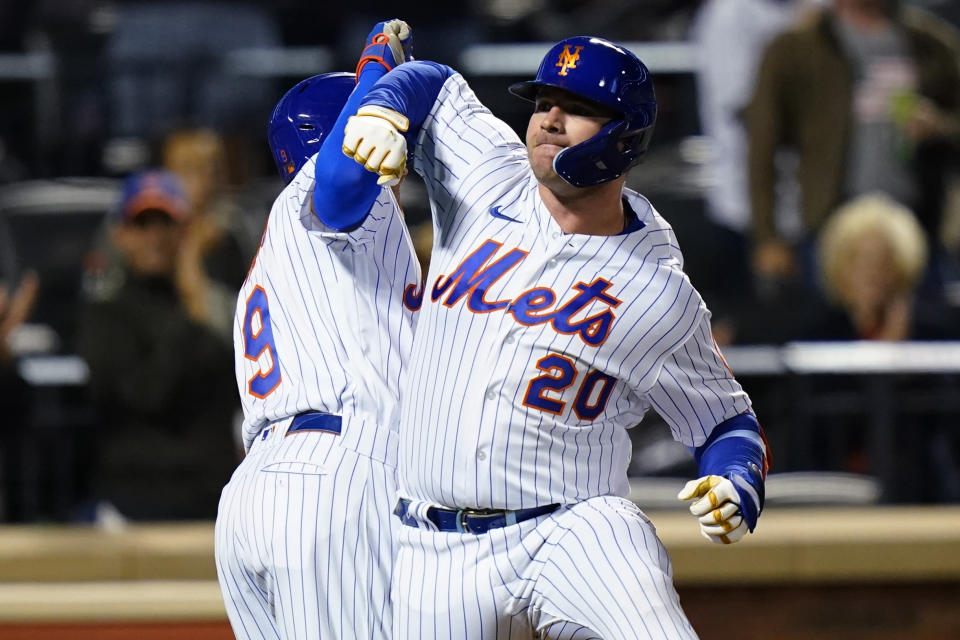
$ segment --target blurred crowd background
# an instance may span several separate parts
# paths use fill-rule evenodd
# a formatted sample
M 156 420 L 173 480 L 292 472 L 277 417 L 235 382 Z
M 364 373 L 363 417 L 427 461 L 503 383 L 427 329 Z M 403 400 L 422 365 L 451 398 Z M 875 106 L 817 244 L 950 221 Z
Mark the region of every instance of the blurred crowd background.
M 945 0 L 468 0 L 453 7 L 447 2 L 386 3 L 260 2 L 44 0 L 0 4 L 0 522 L 121 522 L 214 518 L 219 491 L 242 454 L 234 435 L 239 417 L 231 338 L 235 296 L 256 248 L 271 203 L 281 188 L 264 137 L 272 106 L 296 82 L 315 73 L 353 69 L 365 35 L 377 20 L 401 16 L 415 28 L 415 57 L 447 63 L 462 73 L 493 112 L 523 132 L 529 107 L 506 93 L 510 82 L 531 77 L 549 44 L 570 35 L 598 35 L 630 46 L 653 71 L 660 112 L 649 156 L 627 179 L 673 224 L 686 258 L 686 270 L 712 310 L 716 340 L 751 396 L 774 449 L 774 472 L 810 481 L 793 487 L 812 501 L 960 503 L 960 216 L 960 2 Z M 634 434 L 633 477 L 693 475 L 689 456 L 652 414 Z M 424 264 L 429 260 L 429 212 L 421 183 L 410 177 L 401 197 Z

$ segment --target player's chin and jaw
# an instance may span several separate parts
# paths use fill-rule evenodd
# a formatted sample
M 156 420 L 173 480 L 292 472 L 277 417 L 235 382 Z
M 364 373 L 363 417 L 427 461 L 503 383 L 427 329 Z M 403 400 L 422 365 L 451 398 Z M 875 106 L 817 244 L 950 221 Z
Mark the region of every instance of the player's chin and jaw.
M 538 182 L 554 191 L 558 189 L 572 189 L 573 187 L 560 178 L 554 169 L 553 162 L 557 154 L 565 148 L 558 145 L 542 143 L 531 141 L 528 134 L 527 148 L 528 158 L 534 174 Z

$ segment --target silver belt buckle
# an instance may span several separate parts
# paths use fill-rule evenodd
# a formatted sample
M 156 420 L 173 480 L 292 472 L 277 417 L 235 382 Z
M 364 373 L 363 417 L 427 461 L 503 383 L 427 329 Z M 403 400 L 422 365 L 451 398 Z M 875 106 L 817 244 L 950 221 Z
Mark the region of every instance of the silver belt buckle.
M 469 511 L 469 509 L 459 509 L 456 517 L 459 530 L 460 533 L 472 533 L 469 525 L 466 519 Z

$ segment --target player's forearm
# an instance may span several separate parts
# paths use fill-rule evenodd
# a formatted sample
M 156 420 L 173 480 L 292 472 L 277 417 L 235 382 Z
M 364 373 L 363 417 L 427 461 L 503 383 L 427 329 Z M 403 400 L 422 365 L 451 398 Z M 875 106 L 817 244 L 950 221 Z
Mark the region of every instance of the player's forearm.
M 752 463 L 765 470 L 766 454 L 766 447 L 760 426 L 753 414 L 743 413 L 716 425 L 705 442 L 693 452 L 702 472 L 717 473 L 721 468 L 739 470 Z
M 734 482 L 739 493 L 751 493 L 751 500 L 742 500 L 741 505 L 752 532 L 764 501 L 764 482 L 769 462 L 769 453 L 760 425 L 751 413 L 744 413 L 721 423 L 715 427 L 704 444 L 694 450 L 694 455 L 699 467 L 699 473 L 701 477 L 713 475 L 730 478 L 737 477 Z
M 348 119 L 359 107 L 361 102 L 378 80 L 386 74 L 386 69 L 378 64 L 368 64 L 363 67 L 354 90 L 349 97 L 332 130 L 321 146 L 317 156 L 315 171 L 315 187 L 313 195 L 314 212 L 325 225 L 338 230 L 347 230 L 358 226 L 364 219 L 382 189 L 377 183 L 377 175 L 370 172 L 342 153 L 344 127 Z
M 457 72 L 448 66 L 428 61 L 413 61 L 397 67 L 378 81 L 362 101 L 360 106 L 375 105 L 391 109 L 409 118 L 409 127 L 405 134 L 409 148 L 416 142 L 419 131 L 433 107 L 447 79 Z

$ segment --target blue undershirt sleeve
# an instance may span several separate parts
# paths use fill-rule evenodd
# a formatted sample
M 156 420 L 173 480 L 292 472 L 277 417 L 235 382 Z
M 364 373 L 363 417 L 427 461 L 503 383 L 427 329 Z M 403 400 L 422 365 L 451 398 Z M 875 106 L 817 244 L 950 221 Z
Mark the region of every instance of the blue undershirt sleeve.
M 732 481 L 741 499 L 741 511 L 748 524 L 749 530 L 753 531 L 764 503 L 767 447 L 759 423 L 751 413 L 743 413 L 721 423 L 715 427 L 705 443 L 693 451 L 699 470 L 699 476 L 715 475 L 728 478 Z
M 362 71 L 356 88 L 351 94 L 332 130 L 323 143 L 317 157 L 315 172 L 316 185 L 313 197 L 314 209 L 319 219 L 327 226 L 342 231 L 352 230 L 362 223 L 382 189 L 377 183 L 378 176 L 342 153 L 343 130 L 348 118 L 364 105 L 375 104 L 391 108 L 407 116 L 411 124 L 405 136 L 409 150 L 413 150 L 419 130 L 433 106 L 445 82 L 454 72 L 450 67 L 427 61 L 412 61 L 398 66 L 389 73 L 379 64 L 367 64 Z
M 409 151 L 414 149 L 419 131 L 433 107 L 446 81 L 456 72 L 448 66 L 428 61 L 412 61 L 397 67 L 377 82 L 373 89 L 368 92 L 361 102 L 361 106 L 372 105 L 387 107 L 404 115 L 408 118 L 410 125 L 405 135 Z
M 349 117 L 355 113 L 369 90 L 387 73 L 385 68 L 378 64 L 366 64 L 360 74 L 356 87 L 349 97 L 335 124 L 323 142 L 316 158 L 315 175 L 315 186 L 313 196 L 314 212 L 325 225 L 339 231 L 350 231 L 362 223 L 381 191 L 381 187 L 377 183 L 378 175 L 369 171 L 342 152 L 345 125 Z

